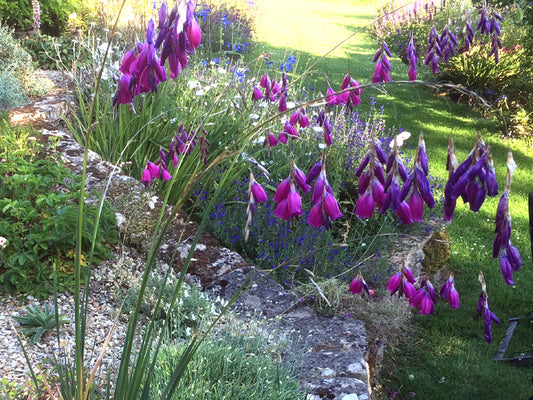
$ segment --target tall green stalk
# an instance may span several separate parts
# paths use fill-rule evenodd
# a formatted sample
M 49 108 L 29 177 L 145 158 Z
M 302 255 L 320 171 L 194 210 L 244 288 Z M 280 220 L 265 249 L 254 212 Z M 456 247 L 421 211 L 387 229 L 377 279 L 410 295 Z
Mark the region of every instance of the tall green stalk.
M 95 82 L 94 95 L 91 100 L 88 115 L 87 126 L 85 134 L 85 144 L 81 181 L 76 239 L 75 264 L 74 269 L 75 283 L 74 296 L 75 340 L 76 347 L 75 352 L 75 364 L 76 376 L 75 380 L 76 390 L 76 400 L 82 400 L 84 396 L 85 383 L 83 367 L 84 367 L 85 334 L 86 322 L 86 304 L 81 304 L 80 300 L 81 282 L 81 268 L 82 244 L 84 217 L 84 210 L 86 179 L 89 147 L 88 149 L 89 138 L 93 127 L 95 110 L 101 79 L 111 44 L 111 40 L 107 47 Z M 111 37 L 114 36 L 122 10 L 127 0 L 123 0 L 111 32 Z M 84 289 L 87 293 L 89 289 L 87 285 Z M 98 224 L 95 224 L 95 229 L 97 229 Z

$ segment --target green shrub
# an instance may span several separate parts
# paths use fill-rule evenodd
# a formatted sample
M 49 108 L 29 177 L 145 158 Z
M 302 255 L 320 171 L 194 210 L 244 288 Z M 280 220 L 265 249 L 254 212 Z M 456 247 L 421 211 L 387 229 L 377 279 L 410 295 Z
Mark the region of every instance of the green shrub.
M 39 0 L 41 12 L 40 20 L 41 22 L 41 31 L 46 34 L 57 36 L 61 34 L 65 29 L 69 18 L 69 14 L 76 12 L 80 6 L 79 0 Z M 33 22 L 33 9 L 31 0 L 0 0 L 0 13 L 3 22 L 19 30 L 26 30 L 31 29 Z
M 74 263 L 75 235 L 78 216 L 79 179 L 71 176 L 70 171 L 55 160 L 45 159 L 39 155 L 35 138 L 30 138 L 27 130 L 11 128 L 7 121 L 0 119 L 0 157 L 3 161 L 0 165 L 0 235 L 8 240 L 5 247 L 0 250 L 0 283 L 2 291 L 31 293 L 39 298 L 44 298 L 53 291 L 52 281 L 56 273 L 58 280 L 58 290 L 63 291 L 71 289 L 74 284 L 73 267 Z M 110 252 L 103 242 L 116 242 L 117 236 L 114 214 L 109 206 L 105 206 L 101 223 L 95 242 L 95 261 L 110 256 Z M 94 222 L 99 207 L 88 205 L 85 209 L 83 236 L 83 249 L 87 254 L 91 246 L 94 227 Z
M 52 36 L 44 35 L 40 35 L 23 41 L 24 47 L 41 69 L 60 69 L 66 67 L 70 67 L 75 58 L 72 46 L 72 39 L 67 37 L 56 38 Z
M 146 320 L 157 320 L 163 327 L 164 320 L 168 320 L 165 330 L 166 337 L 172 339 L 186 339 L 197 333 L 207 321 L 211 321 L 221 313 L 206 293 L 202 292 L 196 287 L 184 283 L 179 293 L 174 308 L 169 308 L 174 295 L 176 283 L 170 274 L 165 285 L 164 279 L 157 277 L 149 277 L 140 312 Z M 128 316 L 134 308 L 139 293 L 140 282 L 135 281 L 129 289 L 117 295 L 119 302 L 123 303 L 122 312 Z M 158 299 L 161 299 L 160 310 L 156 316 L 153 312 Z
M 8 109 L 20 106 L 28 101 L 27 97 L 24 94 L 24 89 L 20 81 L 15 77 L 13 72 L 10 71 L 0 70 L 0 110 L 4 109 Z
M 13 36 L 13 31 L 0 23 L 0 71 L 4 71 L 11 72 L 20 81 L 24 88 L 28 87 L 33 77 L 33 65 L 31 56 Z

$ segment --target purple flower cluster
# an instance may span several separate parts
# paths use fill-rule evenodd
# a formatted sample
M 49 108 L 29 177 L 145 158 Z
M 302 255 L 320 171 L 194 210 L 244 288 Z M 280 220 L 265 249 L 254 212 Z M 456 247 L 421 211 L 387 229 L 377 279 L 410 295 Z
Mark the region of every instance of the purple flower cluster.
M 195 1 L 191 0 L 180 0 L 179 6 L 177 3 L 167 17 L 167 4 L 163 1 L 159 13 L 158 33 L 156 39 L 154 20 L 149 20 L 145 43 L 138 43 L 134 49 L 126 53 L 119 69 L 121 73 L 117 90 L 113 100 L 114 105 L 131 103 L 134 97 L 141 93 L 156 92 L 158 84 L 167 80 L 165 68 L 165 63 L 168 59 L 171 78 L 176 78 L 182 69 L 187 66 L 187 55 L 192 54 L 201 41 L 201 30 L 194 16 Z M 161 59 L 158 58 L 156 52 L 161 46 Z
M 424 65 L 431 65 L 431 69 L 434 74 L 438 72 L 438 65 L 439 57 L 442 59 L 443 55 L 440 42 L 440 38 L 436 31 L 435 27 L 433 26 L 430 32 L 428 42 L 428 49 L 426 57 L 424 61 Z
M 401 267 L 399 271 L 390 278 L 386 288 L 392 295 L 396 293 L 400 296 L 405 296 L 408 300 L 411 306 L 415 308 L 419 308 L 419 313 L 428 315 L 433 313 L 436 302 L 437 301 L 434 287 L 426 276 L 422 277 L 419 282 L 419 289 L 415 288 L 416 281 L 411 270 L 404 263 Z M 459 308 L 459 296 L 454 284 L 453 272 L 440 290 L 441 297 L 448 300 L 452 309 Z
M 374 291 L 370 289 L 368 285 L 364 279 L 360 270 L 359 270 L 358 274 L 351 282 L 349 286 L 349 291 L 355 295 L 359 294 L 363 297 L 364 297 L 366 293 L 366 296 L 370 296 L 374 294 Z
M 190 155 L 197 143 L 197 133 L 193 132 L 187 133 L 187 132 L 182 123 L 177 132 L 172 139 L 169 146 L 169 150 L 166 154 L 161 148 L 158 161 L 155 163 L 148 161 L 142 175 L 141 181 L 146 187 L 152 184 L 153 179 L 161 179 L 162 181 L 166 181 L 172 178 L 167 168 L 167 160 L 171 160 L 175 169 L 178 165 L 179 161 L 179 155 L 183 154 Z M 209 143 L 206 138 L 207 134 L 206 130 L 202 130 L 202 134 L 200 138 L 201 148 L 201 156 L 206 164 Z
M 259 87 L 254 86 L 252 93 L 252 100 L 257 101 L 263 99 L 265 99 L 271 102 L 275 102 L 278 101 L 278 112 L 285 112 L 287 109 L 287 99 L 288 93 L 286 73 L 283 73 L 282 76 L 281 88 L 278 83 L 273 79 L 271 79 L 267 72 L 260 79 Z M 263 90 L 261 92 L 260 86 Z
M 447 167 L 449 174 L 449 178 L 445 188 L 444 209 L 444 216 L 446 221 L 451 221 L 458 197 L 462 197 L 464 203 L 468 203 L 471 211 L 478 212 L 487 195 L 493 197 L 498 194 L 498 185 L 496 180 L 495 171 L 490 148 L 486 146 L 478 131 L 476 143 L 473 149 L 465 161 L 459 165 L 456 158 L 453 143 L 451 139 L 448 146 Z
M 347 73 L 347 75 L 343 79 L 341 86 L 341 93 L 336 93 L 328 83 L 328 88 L 326 94 L 326 102 L 328 106 L 345 105 L 350 109 L 360 104 L 361 102 L 360 95 L 362 94 L 363 90 L 359 88 L 360 84 Z
M 400 193 L 400 202 L 403 202 L 410 190 L 411 192 L 408 203 L 412 221 L 417 222 L 421 222 L 423 218 L 424 202 L 430 209 L 434 208 L 435 204 L 428 178 L 429 169 L 428 168 L 428 159 L 422 133 L 419 138 L 419 144 L 415 155 L 413 168 L 410 174 L 407 178 Z
M 373 60 L 376 64 L 374 73 L 372 77 L 372 83 L 388 82 L 391 80 L 390 75 L 391 69 L 391 65 L 388 57 L 392 57 L 390 51 L 385 41 L 382 41 L 381 46 L 375 54 Z
M 445 283 L 441 288 L 440 293 L 441 297 L 448 300 L 451 308 L 456 309 L 460 306 L 459 295 L 454 285 L 454 275 L 452 271 L 449 276 L 449 277 Z
M 482 291 L 479 297 L 477 307 L 477 313 L 479 317 L 483 312 L 484 320 L 484 331 L 486 340 L 489 345 L 492 340 L 491 322 L 493 321 L 500 325 L 500 322 L 496 315 L 490 310 L 489 305 L 489 300 L 486 289 L 486 284 L 482 272 L 480 272 L 479 276 L 479 280 L 482 286 Z
M 417 56 L 415 47 L 414 45 L 413 36 L 412 33 L 407 47 L 407 56 L 409 61 L 408 76 L 410 81 L 412 81 L 416 80 L 417 76 Z
M 491 50 L 489 53 L 489 57 L 494 56 L 496 64 L 499 60 L 499 51 L 502 47 L 501 36 L 501 30 L 499 22 L 503 21 L 501 15 L 492 9 L 490 19 L 487 10 L 486 6 L 485 4 L 482 10 L 480 16 L 477 26 L 478 31 L 482 34 L 491 35 Z
M 369 218 L 373 215 L 376 204 L 378 209 L 382 209 L 385 197 L 384 189 L 385 181 L 383 167 L 387 161 L 386 156 L 377 138 L 374 136 L 370 142 L 369 148 L 360 165 L 354 175 L 359 178 L 358 189 L 359 198 L 356 204 L 355 214 L 362 218 Z
M 256 203 L 267 202 L 268 198 L 264 189 L 255 179 L 253 174 L 251 171 L 250 176 L 248 190 L 248 194 L 249 198 L 248 202 L 247 213 L 246 211 L 247 218 L 245 226 L 245 242 L 247 242 L 249 237 L 250 231 L 250 227 L 252 223 L 253 214 L 255 213 L 255 208 Z
M 312 226 L 318 228 L 323 226 L 329 229 L 332 221 L 342 217 L 338 204 L 334 196 L 333 191 L 326 177 L 325 164 L 324 160 L 313 166 L 306 177 L 305 173 L 297 167 L 293 161 L 291 161 L 291 169 L 289 177 L 282 181 L 277 188 L 273 200 L 278 204 L 274 212 L 275 217 L 285 220 L 289 220 L 294 217 L 298 217 L 303 214 L 301 198 L 295 187 L 298 187 L 303 193 L 307 193 L 311 191 L 311 183 L 316 179 L 311 199 L 312 207 L 308 216 L 307 223 Z
M 342 217 L 338 204 L 334 196 L 333 191 L 326 177 L 325 162 L 323 161 L 322 163 L 316 164 L 311 169 L 306 178 L 306 183 L 309 184 L 316 178 L 311 201 L 312 205 L 308 219 L 308 224 L 317 228 L 323 226 L 329 229 L 331 226 L 331 221 Z
M 495 221 L 495 230 L 496 236 L 493 245 L 493 258 L 500 256 L 500 268 L 505 281 L 509 285 L 514 285 L 513 272 L 518 272 L 522 264 L 521 256 L 517 248 L 511 244 L 510 238 L 511 234 L 511 217 L 508 204 L 510 189 L 512 178 L 516 165 L 513 159 L 511 151 L 509 151 L 507 163 L 507 171 L 506 186 L 504 192 L 501 197 L 498 204 Z

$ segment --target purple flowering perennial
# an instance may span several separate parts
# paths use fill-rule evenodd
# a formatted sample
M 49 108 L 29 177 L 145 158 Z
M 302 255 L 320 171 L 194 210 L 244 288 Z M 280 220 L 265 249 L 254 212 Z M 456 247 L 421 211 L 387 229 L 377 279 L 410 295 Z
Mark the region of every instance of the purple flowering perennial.
M 486 289 L 486 285 L 483 274 L 480 270 L 479 276 L 479 280 L 482 286 L 482 291 L 478 300 L 477 311 L 478 316 L 482 316 L 480 315 L 483 314 L 484 320 L 484 331 L 486 340 L 489 345 L 492 341 L 492 337 L 491 322 L 493 321 L 500 325 L 500 322 L 496 315 L 490 310 L 490 305 L 489 300 Z
M 504 192 L 500 198 L 496 212 L 495 223 L 495 230 L 496 236 L 493 243 L 493 258 L 500 257 L 500 269 L 505 281 L 509 285 L 514 285 L 513 272 L 519 271 L 522 264 L 520 254 L 517 248 L 511 244 L 510 235 L 511 237 L 511 217 L 509 209 L 509 196 L 512 179 L 516 166 L 511 151 L 509 151 L 507 159 L 507 167 L 506 184 Z
M 168 17 L 166 2 L 163 2 L 159 11 L 158 33 L 156 38 L 155 31 L 155 25 L 153 20 L 149 20 L 145 42 L 137 44 L 135 49 L 125 55 L 119 70 L 122 74 L 119 80 L 119 86 L 113 100 L 114 105 L 131 103 L 134 97 L 142 93 L 156 92 L 159 83 L 167 80 L 165 64 L 168 59 L 171 78 L 176 78 L 183 68 L 187 67 L 187 56 L 193 53 L 195 48 L 199 46 L 201 41 L 201 30 L 194 16 L 195 1 L 190 0 L 180 0 L 179 7 L 177 3 Z M 156 56 L 159 49 L 161 50 L 160 59 Z
M 449 221 L 452 219 L 457 199 L 461 197 L 465 203 L 468 203 L 471 210 L 475 212 L 479 211 L 487 195 L 493 197 L 498 194 L 498 189 L 490 146 L 487 147 L 478 132 L 476 143 L 473 149 L 465 161 L 458 166 L 452 141 L 450 137 L 448 151 L 447 168 L 449 172 L 449 178 L 445 188 L 444 209 L 445 220 Z

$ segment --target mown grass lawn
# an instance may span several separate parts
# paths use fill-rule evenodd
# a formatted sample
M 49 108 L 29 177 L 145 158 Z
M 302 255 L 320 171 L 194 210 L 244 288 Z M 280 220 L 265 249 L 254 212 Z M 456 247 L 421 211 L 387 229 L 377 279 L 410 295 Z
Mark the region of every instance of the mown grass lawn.
M 397 133 L 400 128 L 412 132 L 412 138 L 407 142 L 406 151 L 415 147 L 419 132 L 424 132 L 430 164 L 430 175 L 446 179 L 446 150 L 449 136 L 453 135 L 459 161 L 464 160 L 474 145 L 476 134 L 480 130 L 486 142 L 491 143 L 501 195 L 505 180 L 507 151 L 512 150 L 518 169 L 514 177 L 510 200 L 513 231 L 511 239 L 521 252 L 523 263 L 522 270 L 514 275 L 515 285 L 507 287 L 500 272 L 498 260 L 492 258 L 492 242 L 494 238 L 494 217 L 499 197 L 487 199 L 480 212 L 473 214 L 459 199 L 453 222 L 446 230 L 451 239 L 451 257 L 446 267 L 455 273 L 456 285 L 461 297 L 461 308 L 452 311 L 445 303 L 438 302 L 434 316 L 413 315 L 413 321 L 416 334 L 402 341 L 395 350 L 389 349 L 386 354 L 382 375 L 383 395 L 398 392 L 397 398 L 446 399 L 526 399 L 533 394 L 531 382 L 532 368 L 491 361 L 505 333 L 508 319 L 512 317 L 527 317 L 533 314 L 532 267 L 527 208 L 527 195 L 533 188 L 533 149 L 524 140 L 502 139 L 496 131 L 496 124 L 464 106 L 459 106 L 443 96 L 437 96 L 424 86 L 390 85 L 380 90 L 366 89 L 361 109 L 368 107 L 370 95 L 375 97 L 379 105 L 384 105 L 386 122 L 391 134 Z M 373 72 L 372 56 L 377 47 L 365 30 L 375 10 L 375 5 L 354 1 L 297 1 L 265 0 L 260 3 L 263 10 L 258 28 L 261 44 L 255 49 L 254 57 L 266 52 L 282 61 L 289 54 L 296 55 L 299 61 L 297 73 L 303 72 L 307 66 L 319 60 L 311 69 L 313 73 L 305 77 L 305 88 L 326 92 L 325 75 L 334 88 L 339 88 L 342 77 L 349 71 L 362 84 L 368 83 Z M 476 315 L 476 305 L 481 289 L 478 279 L 479 270 L 484 272 L 492 311 L 500 318 L 501 325 L 493 324 L 493 340 L 490 345 L 485 342 L 482 319 Z M 523 328 L 530 323 L 525 319 L 513 343 L 514 355 L 533 351 L 533 329 Z M 407 68 L 394 58 L 392 80 L 406 80 Z M 338 42 L 353 34 L 352 38 L 334 50 L 329 52 Z M 435 215 L 443 209 L 438 203 Z

